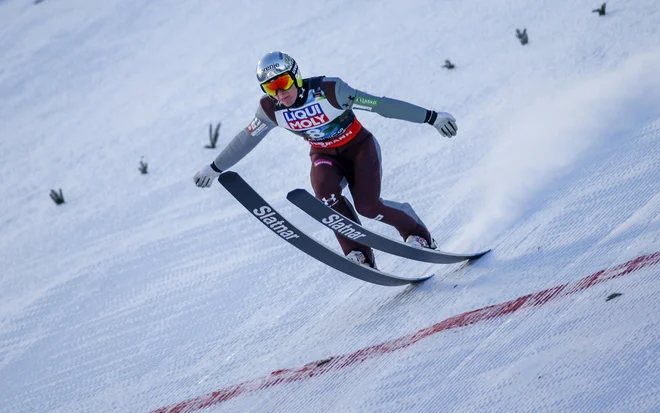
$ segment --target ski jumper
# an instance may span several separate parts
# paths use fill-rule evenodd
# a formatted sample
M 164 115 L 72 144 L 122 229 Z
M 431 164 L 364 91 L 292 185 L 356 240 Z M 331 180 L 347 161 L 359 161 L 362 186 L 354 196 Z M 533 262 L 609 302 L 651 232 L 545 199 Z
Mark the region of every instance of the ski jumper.
M 255 116 L 251 123 L 235 137 L 213 162 L 219 170 L 227 170 L 251 151 L 269 131 L 278 126 L 286 129 L 300 136 L 310 144 L 311 171 L 310 178 L 316 197 L 338 212 L 359 224 L 358 214 L 394 226 L 404 239 L 410 235 L 421 235 L 431 244 L 431 235 L 409 204 L 380 199 L 382 174 L 380 149 L 377 140 L 357 119 L 352 109 L 372 111 L 386 117 L 421 123 L 430 123 L 433 112 L 409 103 L 383 97 L 376 97 L 352 88 L 340 79 L 323 77 L 304 79 L 296 101 L 291 107 L 287 107 L 267 95 L 262 96 Z M 344 254 L 354 250 L 362 251 L 369 261 L 373 264 L 373 250 L 339 234 L 335 234 Z M 344 186 L 348 186 L 355 203 L 355 209 L 342 194 Z

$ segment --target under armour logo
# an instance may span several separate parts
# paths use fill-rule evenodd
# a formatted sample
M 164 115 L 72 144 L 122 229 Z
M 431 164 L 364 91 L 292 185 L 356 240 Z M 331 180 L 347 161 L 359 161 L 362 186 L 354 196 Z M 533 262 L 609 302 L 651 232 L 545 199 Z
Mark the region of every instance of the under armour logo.
M 331 195 L 329 199 L 323 198 L 322 197 L 322 201 L 326 206 L 331 207 L 335 205 L 338 201 L 338 200 L 333 192 Z

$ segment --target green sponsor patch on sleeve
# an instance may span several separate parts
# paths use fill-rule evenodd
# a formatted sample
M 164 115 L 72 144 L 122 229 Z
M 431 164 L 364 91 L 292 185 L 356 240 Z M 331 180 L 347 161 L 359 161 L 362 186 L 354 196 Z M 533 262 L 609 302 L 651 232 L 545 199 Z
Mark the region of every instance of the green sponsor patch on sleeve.
M 358 95 L 357 95 L 355 99 L 355 104 L 362 106 L 366 106 L 372 108 L 376 107 L 379 103 L 378 99 L 373 98 L 369 98 Z

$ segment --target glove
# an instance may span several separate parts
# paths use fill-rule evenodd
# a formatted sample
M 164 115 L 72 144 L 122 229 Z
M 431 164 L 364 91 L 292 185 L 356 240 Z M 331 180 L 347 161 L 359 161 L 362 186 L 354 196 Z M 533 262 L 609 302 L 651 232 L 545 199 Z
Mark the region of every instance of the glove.
M 218 178 L 218 177 L 222 171 L 220 170 L 212 163 L 212 164 L 204 166 L 203 168 L 194 175 L 193 180 L 196 185 L 201 188 L 206 188 L 211 187 L 214 180 Z
M 437 118 L 431 123 L 444 137 L 450 138 L 457 135 L 457 126 L 456 121 L 454 117 L 448 113 L 444 112 L 436 112 Z

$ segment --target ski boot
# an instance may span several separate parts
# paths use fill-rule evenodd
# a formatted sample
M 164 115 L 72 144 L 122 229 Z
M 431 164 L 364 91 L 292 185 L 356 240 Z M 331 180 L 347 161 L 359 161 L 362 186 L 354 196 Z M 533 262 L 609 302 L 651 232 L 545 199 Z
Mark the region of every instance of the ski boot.
M 417 235 L 410 235 L 406 238 L 405 242 L 410 245 L 422 248 L 436 249 L 437 248 L 437 244 L 433 238 L 431 238 L 431 242 L 430 246 L 428 242 L 424 237 Z
M 373 262 L 370 263 L 363 251 L 358 250 L 354 250 L 345 255 L 347 259 L 355 263 L 377 269 L 374 258 L 372 258 Z

